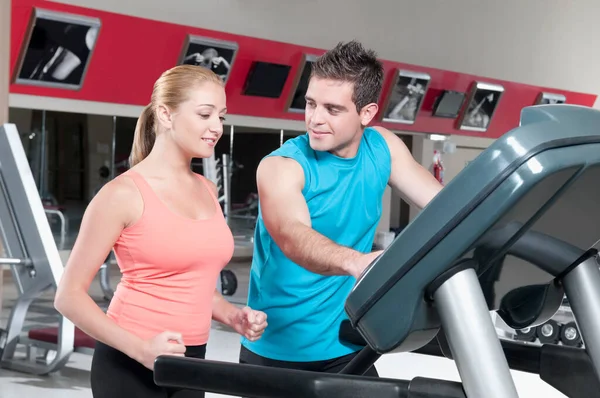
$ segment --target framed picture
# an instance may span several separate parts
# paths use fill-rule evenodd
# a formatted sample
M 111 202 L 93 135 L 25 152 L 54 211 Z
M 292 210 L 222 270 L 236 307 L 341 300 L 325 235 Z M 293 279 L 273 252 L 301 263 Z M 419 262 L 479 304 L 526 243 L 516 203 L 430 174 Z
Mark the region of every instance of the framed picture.
M 542 92 L 538 96 L 536 100 L 536 105 L 558 104 L 562 104 L 566 102 L 566 98 L 565 96 L 561 94 L 547 93 Z
M 97 18 L 92 18 L 59 12 L 37 9 L 34 9 L 15 72 L 14 83 L 76 90 L 81 88 L 97 41 L 101 26 L 101 21 Z
M 384 107 L 383 122 L 389 122 L 409 124 L 413 124 L 422 105 L 424 97 L 429 85 L 430 79 L 430 74 L 399 70 L 394 80 L 393 86 L 387 99 Z
M 210 38 L 188 35 L 184 45 L 183 51 L 178 64 L 183 64 L 201 66 L 210 69 L 218 75 L 226 82 L 234 63 L 237 52 L 239 47 L 237 43 L 219 40 Z
M 468 98 L 466 111 L 464 112 L 459 120 L 459 128 L 463 130 L 480 131 L 486 131 L 492 119 L 496 109 L 504 91 L 503 86 L 495 84 L 476 82 L 473 87 Z
M 312 64 L 316 61 L 317 57 L 316 55 L 310 55 L 306 54 L 303 57 L 300 69 L 295 79 L 292 94 L 288 101 L 287 110 L 288 112 L 301 113 L 305 113 L 306 103 L 305 96 L 306 94 L 312 69 Z
M 288 78 L 291 67 L 290 65 L 259 61 L 253 61 L 252 65 L 248 74 L 242 91 L 242 95 L 253 96 L 268 98 L 279 98 L 284 88 L 286 82 Z

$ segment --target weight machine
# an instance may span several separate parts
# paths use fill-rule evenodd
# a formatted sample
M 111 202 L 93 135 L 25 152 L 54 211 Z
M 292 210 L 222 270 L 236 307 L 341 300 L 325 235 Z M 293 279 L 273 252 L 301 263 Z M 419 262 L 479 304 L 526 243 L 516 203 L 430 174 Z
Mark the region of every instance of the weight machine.
M 571 398 L 597 396 L 600 385 L 600 274 L 596 245 L 600 232 L 593 226 L 599 222 L 597 198 L 589 198 L 589 192 L 600 180 L 600 112 L 590 108 L 566 105 L 543 105 L 522 110 L 520 126 L 499 138 L 473 161 L 397 236 L 392 244 L 361 275 L 344 304 L 349 321 L 341 325 L 341 337 L 365 348 L 340 374 L 327 374 L 197 359 L 163 356 L 156 359 L 154 378 L 158 385 L 255 398 L 287 396 L 297 398 L 327 397 L 430 398 L 518 398 L 518 393 L 510 372 L 511 368 L 539 374 L 542 379 Z M 543 324 L 559 310 L 565 295 L 568 299 L 586 348 L 551 345 L 537 347 L 500 340 L 489 311 L 493 312 L 514 330 Z M 382 355 L 393 352 L 420 352 L 448 357 L 455 361 L 462 382 L 418 378 L 406 380 L 364 377 L 364 373 Z M 524 263 L 541 271 L 545 277 L 524 277 Z M 487 275 L 498 269 L 498 283 L 489 283 Z M 505 292 L 496 299 L 494 290 L 501 284 Z M 577 233 L 581 226 L 591 224 L 587 234 Z
M 0 367 L 36 374 L 47 374 L 63 366 L 75 348 L 75 329 L 73 323 L 59 315 L 57 330 L 54 336 L 54 341 L 48 341 L 47 330 L 38 331 L 30 330 L 28 334 L 24 334 L 24 325 L 29 305 L 37 298 L 50 289 L 56 289 L 63 272 L 63 265 L 38 191 L 16 127 L 12 124 L 5 124 L 0 129 L 0 235 L 8 258 L 0 258 L 0 265 L 9 265 L 18 290 L 19 296 L 11 311 L 7 326 L 0 339 Z M 17 349 L 19 345 L 25 346 L 25 356 L 19 357 Z M 38 356 L 38 349 L 43 350 L 44 355 Z M 85 348 L 83 344 L 79 348 Z
M 230 193 L 231 185 L 230 186 L 232 163 L 228 154 L 223 154 L 221 159 L 216 159 L 214 152 L 211 157 L 202 159 L 204 177 L 210 180 L 217 186 L 218 200 L 221 203 L 224 216 L 228 222 L 231 211 Z M 233 271 L 225 269 L 220 272 L 220 276 L 217 280 L 217 289 L 223 296 L 232 296 L 237 290 L 237 278 Z

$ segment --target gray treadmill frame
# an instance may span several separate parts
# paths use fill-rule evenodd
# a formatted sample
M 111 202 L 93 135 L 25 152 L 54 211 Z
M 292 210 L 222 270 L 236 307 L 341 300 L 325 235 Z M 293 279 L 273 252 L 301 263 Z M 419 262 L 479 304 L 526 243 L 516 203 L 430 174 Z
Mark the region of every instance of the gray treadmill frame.
M 468 165 L 471 173 L 449 184 L 417 219 L 396 238 L 398 245 L 392 244 L 360 277 L 346 303 L 346 310 L 352 322 L 374 350 L 380 353 L 417 350 L 437 335 L 440 325 L 445 331 L 468 397 L 485 396 L 489 398 L 518 397 L 513 381 L 475 271 L 471 270 L 470 284 L 464 281 L 467 270 L 447 278 L 433 293 L 433 304 L 426 304 L 426 297 L 408 297 L 407 289 L 426 280 L 434 281 L 467 256 L 486 233 L 510 216 L 512 208 L 536 187 L 545 186 L 544 202 L 529 214 L 521 231 L 526 231 L 562 194 L 564 188 L 571 185 L 587 172 L 600 167 L 600 116 L 583 107 L 563 106 L 540 106 L 524 110 L 519 135 L 509 132 Z M 567 297 L 577 290 L 586 292 L 572 306 L 584 339 L 588 336 L 595 344 L 586 349 L 595 366 L 596 373 L 600 376 L 600 325 L 593 313 L 600 307 L 600 271 L 587 263 L 575 263 L 578 259 L 574 257 L 564 264 L 565 275 L 553 275 L 565 283 Z M 400 318 L 415 316 L 413 323 L 402 329 L 386 332 L 382 328 L 394 313 Z M 487 174 L 472 173 L 483 163 L 487 164 Z M 477 332 L 476 336 L 465 329 L 465 318 Z M 458 203 L 447 200 L 453 194 L 467 201 Z M 393 310 L 399 303 L 408 308 L 400 314 Z M 509 247 L 512 239 L 520 237 L 518 233 L 502 244 Z M 577 151 L 579 163 L 575 164 L 572 151 Z M 588 247 L 582 247 L 577 255 L 583 255 Z M 459 253 L 457 257 L 448 257 L 447 252 Z M 396 345 L 396 336 L 405 335 Z M 482 373 L 487 367 L 494 370 Z M 494 215 L 499 208 L 502 215 Z M 581 275 L 586 275 L 587 286 Z M 403 266 L 391 266 L 392 262 Z M 437 232 L 431 235 L 431 228 Z

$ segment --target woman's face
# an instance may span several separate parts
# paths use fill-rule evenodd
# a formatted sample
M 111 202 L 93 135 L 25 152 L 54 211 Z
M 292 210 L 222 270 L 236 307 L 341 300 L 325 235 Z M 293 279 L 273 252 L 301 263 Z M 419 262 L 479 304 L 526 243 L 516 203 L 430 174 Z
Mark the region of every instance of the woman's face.
M 207 158 L 212 156 L 214 152 L 214 147 L 223 134 L 223 124 L 226 111 L 226 97 L 224 87 L 212 82 L 207 82 L 191 90 L 188 100 L 181 104 L 177 112 L 173 117 L 172 133 L 175 140 L 183 151 L 196 158 Z

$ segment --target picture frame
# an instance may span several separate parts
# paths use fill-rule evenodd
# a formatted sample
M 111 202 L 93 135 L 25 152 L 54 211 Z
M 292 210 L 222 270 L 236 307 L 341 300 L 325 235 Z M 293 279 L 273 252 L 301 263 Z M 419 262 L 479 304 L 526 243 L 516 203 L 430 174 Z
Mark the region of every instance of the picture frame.
M 237 42 L 221 40 L 202 36 L 188 35 L 185 40 L 181 54 L 177 65 L 193 65 L 205 67 L 211 70 L 221 77 L 224 83 L 226 83 L 234 66 L 239 47 Z
M 501 85 L 482 82 L 475 82 L 466 101 L 467 105 L 465 109 L 458 120 L 458 128 L 463 130 L 486 132 L 492 120 L 504 92 L 504 87 Z
M 551 93 L 545 92 L 541 92 L 536 99 L 535 105 L 561 104 L 567 103 L 566 102 L 566 96 L 561 94 Z
M 426 73 L 404 70 L 397 70 L 394 78 L 393 83 L 383 108 L 382 121 L 386 122 L 408 124 L 414 124 L 419 112 L 420 111 L 432 77 Z
M 101 19 L 62 12 L 52 11 L 39 8 L 34 8 L 18 59 L 13 78 L 13 83 L 18 84 L 75 90 L 79 90 L 83 86 L 99 36 L 102 25 Z
M 304 54 L 301 61 L 300 67 L 293 83 L 293 88 L 286 105 L 287 112 L 296 113 L 305 113 L 306 103 L 305 97 L 309 82 L 311 70 L 311 65 L 317 60 L 318 56 L 313 54 Z
M 250 96 L 275 99 L 280 98 L 286 83 L 289 77 L 291 66 L 287 64 L 256 60 L 252 62 L 242 90 L 242 95 L 246 96 Z

